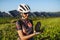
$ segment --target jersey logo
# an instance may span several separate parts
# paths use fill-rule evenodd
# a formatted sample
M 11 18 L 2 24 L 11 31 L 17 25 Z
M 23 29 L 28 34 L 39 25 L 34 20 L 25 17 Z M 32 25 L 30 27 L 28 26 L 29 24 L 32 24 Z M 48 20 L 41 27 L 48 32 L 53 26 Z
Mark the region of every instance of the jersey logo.
M 32 27 L 32 25 L 29 21 L 27 25 L 29 26 L 27 27 Z

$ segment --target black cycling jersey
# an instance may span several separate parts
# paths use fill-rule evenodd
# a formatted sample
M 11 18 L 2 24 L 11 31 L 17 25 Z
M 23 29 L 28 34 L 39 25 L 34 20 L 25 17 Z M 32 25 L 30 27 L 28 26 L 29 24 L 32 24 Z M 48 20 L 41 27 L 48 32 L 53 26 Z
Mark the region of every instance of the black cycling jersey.
M 23 34 L 24 35 L 28 35 L 33 33 L 33 24 L 32 20 L 28 19 L 29 20 L 25 20 L 21 19 L 22 20 L 18 20 L 16 23 L 16 29 L 18 30 L 22 30 Z M 23 32 L 23 29 L 25 29 L 26 33 Z M 33 37 L 29 39 L 29 40 L 33 40 Z M 30 23 L 31 26 L 29 26 Z

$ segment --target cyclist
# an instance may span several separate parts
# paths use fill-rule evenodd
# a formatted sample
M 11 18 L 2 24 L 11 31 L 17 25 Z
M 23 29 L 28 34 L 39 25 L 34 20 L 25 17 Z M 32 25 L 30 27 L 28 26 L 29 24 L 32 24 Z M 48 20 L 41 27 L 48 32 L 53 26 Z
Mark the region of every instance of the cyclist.
M 20 4 L 18 7 L 18 11 L 20 12 L 22 17 L 16 22 L 16 26 L 18 34 L 18 36 L 19 36 L 17 40 L 34 40 L 33 36 L 37 34 L 39 34 L 39 32 L 34 32 L 33 29 L 33 24 L 32 20 L 28 19 L 28 16 L 30 12 L 30 7 L 26 4 Z

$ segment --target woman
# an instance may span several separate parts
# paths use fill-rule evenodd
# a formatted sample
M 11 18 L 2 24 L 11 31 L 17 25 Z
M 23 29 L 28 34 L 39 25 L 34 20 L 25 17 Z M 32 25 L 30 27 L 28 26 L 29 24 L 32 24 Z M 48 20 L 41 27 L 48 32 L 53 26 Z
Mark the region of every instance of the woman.
M 28 5 L 24 4 L 20 4 L 18 8 L 18 10 L 21 14 L 22 17 L 16 22 L 16 26 L 19 37 L 18 40 L 34 40 L 33 37 L 35 35 L 40 33 L 38 33 L 34 32 L 33 29 L 33 24 L 32 20 L 28 19 L 28 16 L 30 11 L 30 7 Z

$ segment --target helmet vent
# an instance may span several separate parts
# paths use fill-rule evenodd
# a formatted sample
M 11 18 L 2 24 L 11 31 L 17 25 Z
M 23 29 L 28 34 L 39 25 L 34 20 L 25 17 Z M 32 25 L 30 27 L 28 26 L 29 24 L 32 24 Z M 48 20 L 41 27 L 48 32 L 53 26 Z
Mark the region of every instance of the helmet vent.
M 26 11 L 24 7 L 21 5 L 19 6 L 24 9 Z

